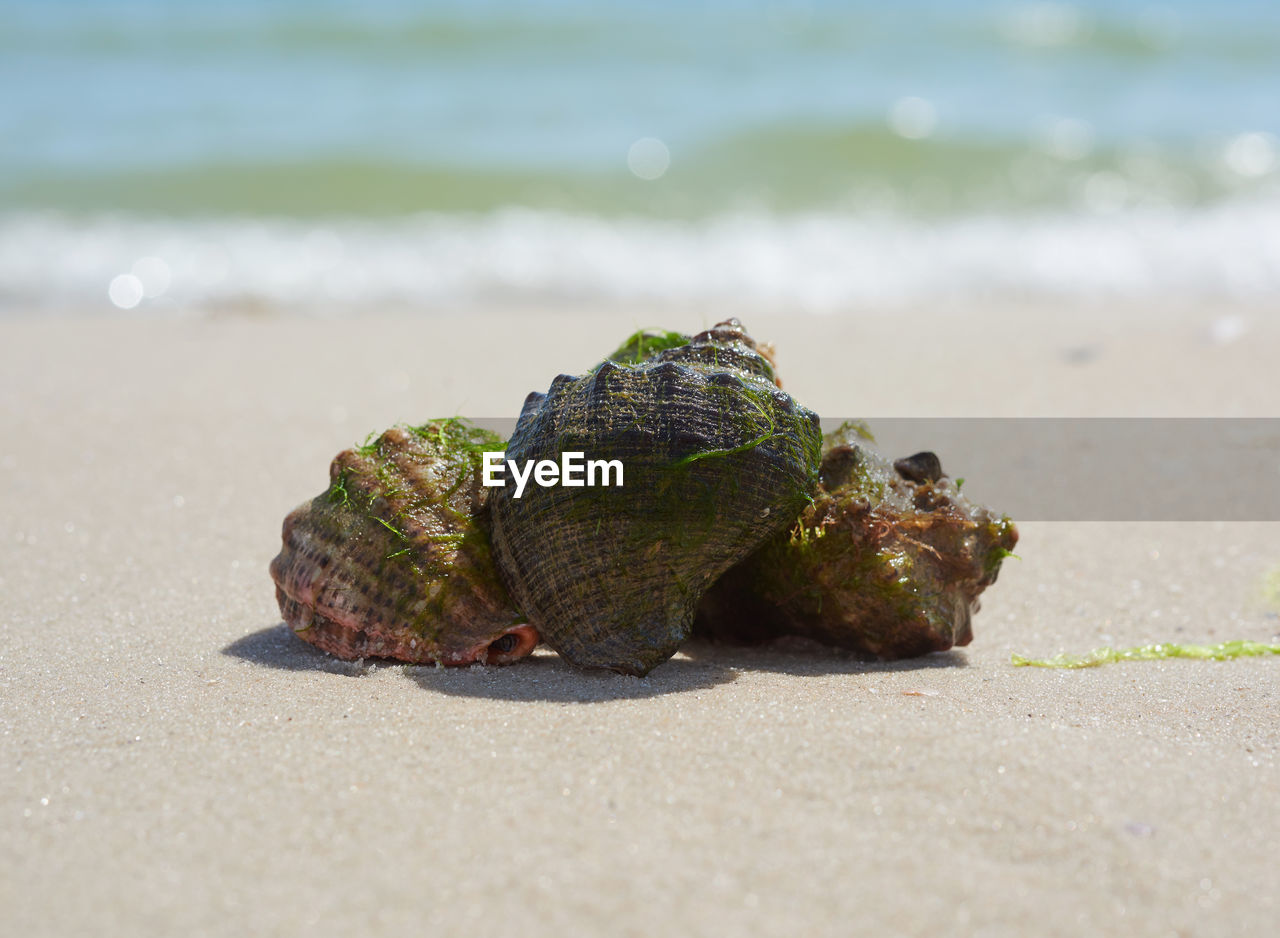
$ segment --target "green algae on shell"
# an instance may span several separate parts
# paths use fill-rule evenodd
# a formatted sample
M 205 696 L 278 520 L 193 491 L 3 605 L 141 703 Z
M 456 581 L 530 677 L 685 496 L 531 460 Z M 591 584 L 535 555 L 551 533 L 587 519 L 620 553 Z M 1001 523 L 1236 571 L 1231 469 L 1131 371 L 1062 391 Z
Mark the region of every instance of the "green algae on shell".
M 513 596 L 547 643 L 573 664 L 642 675 L 672 655 L 689 634 L 697 602 L 713 581 L 793 519 L 814 489 L 822 439 L 816 417 L 775 386 L 772 365 L 736 320 L 729 320 L 683 343 L 654 350 L 632 342 L 584 376 L 559 375 L 546 394 L 530 394 L 506 451 L 508 461 L 557 460 L 566 452 L 584 452 L 586 459 L 621 460 L 625 473 L 622 487 L 528 487 L 519 499 L 509 485 L 496 490 L 491 501 L 495 555 Z
M 483 517 L 485 491 L 478 478 L 482 451 L 502 449 L 502 438 L 459 419 L 444 419 L 413 427 L 394 427 L 365 445 L 344 451 L 331 462 L 329 489 L 285 518 L 282 549 L 270 567 L 283 617 L 299 637 L 341 658 L 384 657 L 415 663 L 469 664 L 475 661 L 503 664 L 529 653 L 537 643 L 536 631 L 526 625 L 497 574 Z
M 794 523 L 724 575 L 705 596 L 699 610 L 696 634 L 719 641 L 760 642 L 790 634 L 888 659 L 910 657 L 971 642 L 971 620 L 980 593 L 996 579 L 1002 561 L 1016 545 L 1017 533 L 1012 521 L 970 501 L 943 475 L 934 454 L 923 453 L 892 463 L 875 451 L 864 424 L 846 424 L 825 440 L 819 492 Z
M 675 348 L 688 344 L 691 337 L 682 333 L 664 330 L 645 329 L 637 331 L 630 336 L 606 359 L 621 364 L 638 364 L 668 349 Z
M 632 334 L 613 352 L 604 360 L 620 364 L 640 364 L 660 357 L 669 350 L 674 350 L 677 357 L 688 354 L 687 347 L 684 352 L 678 351 L 690 345 L 694 337 L 673 331 L 654 329 L 641 329 Z M 751 338 L 742 329 L 742 339 L 732 340 L 737 344 L 748 343 L 750 352 L 750 368 L 753 373 L 766 377 L 781 389 L 783 384 L 776 370 L 773 344 L 759 342 Z M 728 324 L 737 324 L 736 328 L 741 329 L 741 322 L 734 318 L 718 325 L 702 335 L 719 330 L 723 337 L 728 335 L 723 328 Z

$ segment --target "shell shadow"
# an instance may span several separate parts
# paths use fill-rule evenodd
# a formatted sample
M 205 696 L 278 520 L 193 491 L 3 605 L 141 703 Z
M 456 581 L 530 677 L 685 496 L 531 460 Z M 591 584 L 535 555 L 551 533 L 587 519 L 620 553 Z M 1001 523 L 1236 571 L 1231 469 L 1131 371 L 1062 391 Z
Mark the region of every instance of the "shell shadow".
M 584 671 L 573 667 L 553 653 L 545 650 L 506 668 L 442 668 L 386 662 L 399 668 L 421 688 L 442 694 L 513 701 L 579 703 L 645 698 L 701 690 L 735 681 L 740 671 L 770 671 L 803 677 L 837 674 L 869 674 L 927 669 L 969 667 L 965 654 L 954 650 L 898 661 L 867 660 L 852 653 L 800 640 L 783 640 L 759 646 L 735 646 L 694 640 L 682 647 L 680 654 L 656 668 L 645 679 L 603 671 Z M 288 671 L 317 671 L 359 678 L 370 672 L 366 664 L 340 660 L 297 638 L 283 621 L 239 638 L 222 649 L 223 654 L 265 667 Z
M 738 671 L 767 671 L 790 674 L 800 677 L 839 674 L 872 674 L 944 668 L 966 668 L 970 666 L 964 653 L 955 649 L 904 659 L 884 661 L 799 638 L 782 638 L 766 644 L 744 646 L 698 640 L 687 642 L 680 650 L 694 662 L 712 661 Z
M 444 694 L 516 701 L 539 701 L 588 703 L 608 700 L 645 698 L 704 689 L 735 680 L 737 672 L 715 660 L 693 661 L 681 656 L 665 663 L 644 679 L 602 671 L 583 671 L 573 667 L 551 652 L 541 652 L 508 667 L 441 668 L 386 661 L 386 665 L 399 668 L 422 688 Z M 231 642 L 221 653 L 263 667 L 287 671 L 318 671 L 358 678 L 370 673 L 367 663 L 342 661 L 297 638 L 286 623 L 281 621 Z
M 281 621 L 273 625 L 254 632 L 234 641 L 221 650 L 222 654 L 243 660 L 259 666 L 289 671 L 317 671 L 359 677 L 367 670 L 357 662 L 347 662 L 332 656 L 297 638 L 287 624 Z
M 553 653 L 542 652 L 504 668 L 464 668 L 406 667 L 405 674 L 425 689 L 444 694 L 511 701 L 577 703 L 640 699 L 705 689 L 734 681 L 737 676 L 735 670 L 718 661 L 696 661 L 680 655 L 662 664 L 643 679 L 606 671 L 586 671 L 575 668 Z

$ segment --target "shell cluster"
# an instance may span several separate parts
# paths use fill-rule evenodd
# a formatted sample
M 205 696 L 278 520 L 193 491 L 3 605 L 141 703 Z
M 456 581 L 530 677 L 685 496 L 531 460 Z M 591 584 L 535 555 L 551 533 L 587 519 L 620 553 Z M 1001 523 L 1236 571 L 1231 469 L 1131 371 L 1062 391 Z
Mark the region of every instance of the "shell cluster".
M 930 452 L 891 463 L 874 451 L 857 427 L 845 427 L 824 441 L 817 417 L 780 388 L 770 348 L 756 343 L 735 319 L 696 335 L 638 332 L 587 374 L 557 376 L 546 393 L 530 393 L 509 442 L 456 419 L 395 428 L 333 460 L 329 489 L 285 518 L 282 550 L 270 566 L 282 615 L 300 637 L 342 658 L 384 657 L 417 663 L 508 663 L 528 654 L 541 639 L 573 664 L 643 675 L 666 659 L 693 633 L 730 641 L 757 641 L 791 633 L 883 657 L 914 655 L 970 641 L 970 615 L 1018 537 L 1010 521 L 964 499 Z M 626 466 L 622 487 L 528 486 L 518 498 L 513 488 L 482 486 L 482 452 L 501 451 L 515 465 L 581 452 Z

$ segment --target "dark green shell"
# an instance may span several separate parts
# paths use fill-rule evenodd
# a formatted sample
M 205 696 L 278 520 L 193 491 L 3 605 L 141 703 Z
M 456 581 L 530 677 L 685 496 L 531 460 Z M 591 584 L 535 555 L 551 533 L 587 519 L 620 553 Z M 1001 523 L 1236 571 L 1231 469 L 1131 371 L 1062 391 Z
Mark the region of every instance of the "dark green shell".
M 510 482 L 491 496 L 493 541 L 498 564 L 516 600 L 547 643 L 574 664 L 642 675 L 670 656 L 691 632 L 694 611 L 705 590 L 724 572 L 793 520 L 814 489 L 821 444 L 817 417 L 775 386 L 772 366 L 734 319 L 678 345 L 621 352 L 586 375 L 556 377 L 548 393 L 529 396 L 505 454 L 508 460 L 559 460 L 563 452 L 583 451 L 587 460 L 621 460 L 625 471 L 623 487 L 540 487 L 531 481 L 518 500 Z
M 825 441 L 819 493 L 795 523 L 727 573 L 704 598 L 698 614 L 697 635 L 728 641 L 760 641 L 791 634 L 889 659 L 913 656 L 970 643 L 971 617 L 981 592 L 995 581 L 1002 561 L 1016 545 L 1017 533 L 1012 521 L 966 499 L 952 481 L 942 476 L 936 455 L 925 452 L 891 463 L 872 448 L 863 427 L 848 424 Z
M 504 587 L 493 563 L 488 535 L 479 515 L 485 492 L 478 477 L 482 450 L 501 450 L 502 439 L 458 419 L 390 429 L 371 443 L 339 454 L 331 464 L 329 489 L 285 518 L 282 550 L 270 566 L 282 615 L 300 637 L 342 658 L 384 657 L 413 662 L 469 663 L 474 660 L 502 660 L 483 651 L 522 619 Z

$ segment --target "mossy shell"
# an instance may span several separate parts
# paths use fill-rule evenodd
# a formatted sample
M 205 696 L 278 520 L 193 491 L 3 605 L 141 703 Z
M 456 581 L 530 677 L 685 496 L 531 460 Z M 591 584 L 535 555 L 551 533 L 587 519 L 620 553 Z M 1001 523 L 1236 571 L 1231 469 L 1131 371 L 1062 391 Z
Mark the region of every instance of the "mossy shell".
M 735 320 L 633 362 L 608 359 L 587 375 L 557 377 L 546 394 L 530 394 L 506 451 L 508 461 L 559 460 L 564 452 L 583 452 L 587 460 L 619 460 L 625 469 L 622 487 L 541 487 L 531 482 L 518 500 L 511 484 L 495 490 L 491 502 L 495 556 L 515 599 L 548 644 L 574 664 L 643 675 L 674 652 L 689 635 L 697 602 L 715 579 L 792 521 L 815 487 L 821 440 L 817 417 L 775 386 L 771 365 Z
M 971 642 L 971 618 L 981 592 L 996 580 L 1002 559 L 1016 546 L 1017 530 L 1008 518 L 969 501 L 941 471 L 935 455 L 923 452 L 891 464 L 871 446 L 864 427 L 848 424 L 825 441 L 819 493 L 796 522 L 722 577 L 705 597 L 698 612 L 696 634 L 719 640 L 753 643 L 791 634 L 887 659 L 910 657 Z
M 383 657 L 412 662 L 469 663 L 483 648 L 523 620 L 497 574 L 481 514 L 484 492 L 479 476 L 480 452 L 503 448 L 501 438 L 456 419 L 388 430 L 371 443 L 340 453 L 331 464 L 329 489 L 285 518 L 282 550 L 270 566 L 282 615 L 300 637 L 342 658 Z

